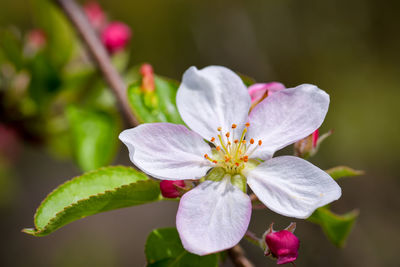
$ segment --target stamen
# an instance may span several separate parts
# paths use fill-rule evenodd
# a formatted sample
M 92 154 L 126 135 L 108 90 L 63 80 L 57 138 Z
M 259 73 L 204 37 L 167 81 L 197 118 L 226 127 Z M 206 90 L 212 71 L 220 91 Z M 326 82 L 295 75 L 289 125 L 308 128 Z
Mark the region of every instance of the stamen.
M 235 162 L 235 164 L 238 168 L 239 167 L 239 163 L 237 162 Z
M 246 144 L 246 140 L 242 140 L 241 144 L 242 142 L 242 144 Z
M 236 144 L 240 141 L 237 139 L 235 139 L 234 142 Z
M 224 149 L 227 154 L 228 152 L 228 151 L 223 140 L 222 139 L 221 135 L 218 135 L 218 137 L 223 149 Z
M 250 140 L 250 144 L 254 144 L 254 139 L 252 137 Z
M 226 134 L 227 139 L 228 138 L 230 137 L 230 133 L 228 131 Z
M 217 129 L 218 131 L 222 131 L 222 127 L 218 127 Z
M 213 160 L 213 163 L 217 164 L 218 162 L 215 160 Z
M 209 157 L 207 153 L 206 155 L 205 153 L 204 158 L 209 159 Z
M 236 124 L 232 124 L 231 128 L 232 126 L 232 129 L 234 129 L 238 126 Z
M 259 140 L 258 143 L 259 146 L 263 145 L 262 144 L 262 140 Z
M 220 151 L 221 149 L 220 145 L 219 147 L 218 145 L 216 148 L 217 151 Z
M 249 127 L 250 125 L 251 124 L 247 122 L 245 125 L 247 126 L 245 127 Z
M 215 140 L 215 138 L 213 136 L 211 139 L 211 142 L 214 142 Z

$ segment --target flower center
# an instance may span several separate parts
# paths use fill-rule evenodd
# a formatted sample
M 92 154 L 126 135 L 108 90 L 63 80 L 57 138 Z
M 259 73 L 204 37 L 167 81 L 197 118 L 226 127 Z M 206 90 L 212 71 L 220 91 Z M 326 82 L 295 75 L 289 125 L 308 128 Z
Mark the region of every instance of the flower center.
M 215 149 L 213 149 L 213 153 L 212 157 L 207 154 L 204 155 L 205 158 L 217 166 L 224 168 L 227 173 L 233 174 L 240 173 L 244 168 L 250 157 L 258 147 L 262 145 L 262 140 L 255 141 L 254 139 L 246 140 L 245 137 L 247 130 L 247 128 L 251 125 L 247 122 L 244 129 L 241 134 L 238 134 L 236 124 L 232 124 L 231 128 L 231 132 L 228 131 L 224 133 L 222 127 L 218 127 L 219 134 L 217 136 L 219 143 L 216 142 L 216 138 L 214 137 L 211 138 L 210 142 L 215 145 Z

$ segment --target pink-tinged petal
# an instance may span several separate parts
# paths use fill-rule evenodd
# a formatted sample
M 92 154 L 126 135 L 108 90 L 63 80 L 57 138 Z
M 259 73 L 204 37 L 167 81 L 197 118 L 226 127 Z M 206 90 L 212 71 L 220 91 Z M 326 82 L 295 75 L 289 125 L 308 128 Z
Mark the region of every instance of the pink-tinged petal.
M 176 220 L 177 228 L 184 248 L 190 252 L 199 255 L 205 255 L 228 249 L 237 244 L 243 237 L 248 227 L 251 215 L 251 201 L 248 195 L 230 183 L 230 179 L 224 178 L 221 182 L 206 181 L 182 196 L 180 203 Z
M 184 126 L 167 123 L 152 123 L 150 124 L 143 124 L 131 129 L 126 130 L 121 133 L 119 137 L 122 142 L 128 147 L 131 161 L 140 169 L 146 173 L 157 178 L 166 180 L 199 179 L 205 175 L 210 168 L 210 162 L 204 158 L 204 154 L 211 153 L 211 147 L 197 134 L 189 130 Z
M 269 208 L 275 212 L 285 216 L 300 218 L 306 218 L 310 216 L 314 210 L 331 202 L 338 199 L 341 195 L 341 189 L 338 185 L 327 173 L 308 162 L 302 159 L 291 156 L 283 156 L 270 159 L 259 165 L 246 173 L 249 185 L 258 198 Z
M 250 93 L 252 103 L 258 102 L 262 100 L 267 94 L 270 95 L 281 90 L 285 89 L 285 87 L 282 83 L 276 82 L 272 82 L 268 83 L 258 83 L 251 85 L 248 89 L 249 95 Z
M 293 88 L 287 89 L 279 91 L 268 97 L 258 104 L 252 111 L 249 116 L 250 126 L 246 135 L 248 139 L 253 138 L 256 140 L 262 140 L 263 145 L 256 150 L 252 157 L 267 159 L 272 156 L 274 152 L 309 135 L 320 127 L 327 113 L 329 104 L 329 95 L 314 85 L 304 84 Z
M 218 134 L 217 128 L 221 126 L 223 132 L 230 131 L 232 124 L 237 124 L 237 131 L 242 132 L 247 119 L 251 101 L 246 87 L 243 83 L 239 76 L 227 68 L 219 66 L 210 66 L 200 70 L 195 67 L 191 67 L 184 73 L 182 82 L 178 90 L 176 102 L 180 114 L 185 123 L 192 129 L 208 140 L 214 137 Z

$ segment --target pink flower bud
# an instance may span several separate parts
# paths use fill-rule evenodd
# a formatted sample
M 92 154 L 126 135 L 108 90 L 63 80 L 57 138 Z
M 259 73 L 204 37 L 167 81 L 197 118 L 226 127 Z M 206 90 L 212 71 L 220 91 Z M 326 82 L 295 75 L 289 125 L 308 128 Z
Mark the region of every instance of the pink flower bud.
M 101 34 L 101 39 L 103 43 L 107 49 L 110 53 L 114 53 L 121 50 L 125 48 L 129 41 L 131 37 L 131 31 L 129 27 L 125 24 L 121 22 L 113 22 L 109 24 L 108 24 Z
M 265 241 L 268 247 L 266 256 L 270 254 L 275 258 L 277 258 L 277 264 L 284 264 L 292 262 L 296 260 L 298 256 L 299 245 L 300 243 L 299 239 L 289 230 L 273 231 L 271 225 L 271 229 L 265 236 Z
M 249 93 L 250 94 L 252 103 L 257 102 L 257 103 L 261 101 L 266 97 L 271 94 L 281 90 L 286 88 L 285 87 L 282 83 L 276 82 L 271 82 L 269 83 L 259 83 L 251 85 L 248 89 Z
M 251 85 L 248 89 L 249 94 L 250 94 L 252 105 L 251 104 L 251 109 L 252 109 L 259 103 L 269 95 L 270 95 L 285 88 L 286 87 L 282 84 L 278 82 L 271 82 L 269 83 L 259 83 Z
M 96 2 L 92 1 L 87 3 L 83 6 L 83 9 L 89 21 L 93 27 L 96 31 L 100 31 L 101 30 L 106 26 L 107 22 L 106 16 L 103 10 L 100 5 Z
M 181 196 L 182 195 L 182 191 L 178 189 L 184 189 L 185 187 L 185 182 L 182 180 L 162 180 L 160 183 L 160 189 L 163 197 L 170 198 L 176 198 Z
M 317 146 L 317 144 L 319 136 L 319 129 L 318 129 L 314 131 L 311 136 L 312 136 L 312 144 L 313 148 L 316 148 Z
M 39 50 L 43 48 L 46 44 L 47 43 L 47 39 L 46 35 L 44 31 L 40 29 L 34 29 L 29 32 L 27 36 L 27 44 L 30 50 L 34 51 L 34 52 Z
M 142 76 L 142 83 L 141 88 L 142 86 L 143 91 L 150 92 L 154 91 L 155 90 L 154 75 L 153 69 L 151 65 L 146 63 L 140 67 L 140 73 Z

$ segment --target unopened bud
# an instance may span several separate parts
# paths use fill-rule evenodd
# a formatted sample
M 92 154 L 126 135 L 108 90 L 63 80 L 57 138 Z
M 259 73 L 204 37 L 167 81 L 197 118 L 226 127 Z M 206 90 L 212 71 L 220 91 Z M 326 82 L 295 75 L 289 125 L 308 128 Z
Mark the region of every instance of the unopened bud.
M 131 37 L 131 31 L 129 27 L 125 24 L 121 22 L 113 22 L 109 24 L 108 24 L 101 34 L 101 39 L 103 43 L 107 49 L 111 54 L 119 51 L 124 49 L 127 45 Z
M 107 22 L 106 16 L 103 10 L 100 5 L 96 2 L 92 1 L 87 3 L 83 6 L 83 9 L 89 21 L 92 26 L 96 31 L 100 31 L 106 26 Z
M 268 96 L 283 89 L 285 89 L 285 87 L 282 83 L 276 82 L 271 82 L 269 83 L 258 83 L 251 85 L 248 89 L 248 91 L 250 95 L 252 103 L 252 108 L 255 106 Z
M 163 197 L 168 198 L 176 198 L 181 196 L 182 195 L 186 185 L 184 180 L 162 180 L 160 183 L 160 189 Z
M 144 92 L 152 92 L 155 90 L 154 75 L 153 69 L 151 65 L 146 63 L 140 67 L 140 73 L 142 76 L 142 82 L 141 86 Z
M 326 133 L 321 136 L 319 136 L 319 130 L 317 129 L 310 135 L 305 138 L 298 141 L 294 144 L 294 154 L 299 157 L 306 158 L 307 158 L 316 154 L 318 150 L 319 146 L 322 142 L 324 140 L 334 132 L 332 130 L 327 133 Z
M 277 259 L 277 264 L 284 264 L 292 262 L 296 260 L 298 256 L 298 253 L 300 242 L 299 240 L 293 233 L 295 229 L 295 223 L 291 223 L 287 229 L 279 231 L 273 231 L 273 223 L 264 235 L 264 240 L 266 244 L 266 248 L 265 255 L 270 256 Z
M 26 43 L 28 52 L 32 54 L 33 53 L 35 53 L 43 48 L 47 43 L 47 39 L 46 35 L 44 31 L 40 29 L 36 29 L 29 31 L 27 35 L 27 39 Z

